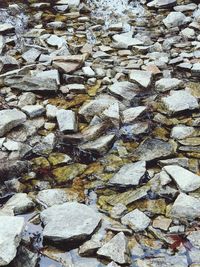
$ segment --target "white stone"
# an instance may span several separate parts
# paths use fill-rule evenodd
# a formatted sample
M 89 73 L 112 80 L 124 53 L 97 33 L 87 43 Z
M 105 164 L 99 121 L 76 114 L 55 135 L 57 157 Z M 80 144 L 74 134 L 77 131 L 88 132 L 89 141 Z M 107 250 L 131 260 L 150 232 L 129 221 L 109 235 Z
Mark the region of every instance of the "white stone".
M 137 94 L 138 86 L 135 84 L 127 81 L 124 81 L 120 82 L 116 82 L 112 85 L 108 87 L 109 91 L 115 95 L 116 95 L 124 99 L 128 100 L 132 100 Z
M 151 221 L 149 217 L 147 216 L 142 212 L 138 209 L 136 209 L 123 216 L 121 219 L 122 224 L 129 226 L 130 228 L 136 232 L 142 231 L 146 229 L 149 225 Z
M 46 208 L 55 205 L 62 204 L 68 201 L 67 195 L 65 191 L 61 189 L 46 189 L 48 190 L 43 190 L 39 192 L 36 199 L 38 202 L 39 203 Z
M 84 67 L 82 68 L 83 72 L 85 75 L 85 76 L 90 77 L 94 77 L 95 76 L 95 72 L 93 71 L 91 67 L 87 66 L 89 67 Z
M 41 105 L 27 105 L 25 106 L 24 106 L 21 108 L 23 112 L 27 114 L 30 118 L 32 118 L 40 116 L 45 112 L 45 108 Z
M 61 109 L 57 111 L 56 115 L 59 127 L 59 130 L 65 132 L 65 131 L 72 132 L 76 132 L 77 130 L 77 124 L 76 115 L 74 111 Z
M 152 73 L 148 71 L 138 70 L 134 70 L 129 73 L 129 80 L 132 82 L 136 82 L 140 85 L 145 88 L 147 88 L 151 85 L 152 77 Z
M 188 137 L 192 136 L 192 135 L 195 131 L 194 127 L 187 126 L 183 125 L 176 125 L 178 126 L 174 126 L 171 131 L 171 138 L 178 139 L 176 140 L 184 139 Z
M 183 13 L 179 12 L 170 12 L 168 16 L 163 20 L 163 22 L 167 28 L 171 28 L 184 25 L 187 21 L 186 17 Z
M 146 107 L 144 106 L 137 106 L 139 107 L 135 107 L 127 109 L 122 112 L 123 118 L 123 123 L 130 123 L 132 122 L 141 115 L 143 114 L 146 109 Z
M 115 43 L 114 44 L 119 48 L 124 48 L 126 49 L 133 46 L 139 45 L 143 45 L 143 42 L 136 38 L 133 38 L 133 33 L 132 31 L 130 32 L 123 33 L 121 34 L 117 34 L 113 36 L 113 39 Z
M 46 106 L 46 115 L 48 119 L 52 119 L 56 118 L 56 116 L 58 109 L 56 106 L 49 104 Z
M 180 80 L 175 78 L 163 78 L 159 80 L 155 83 L 155 87 L 157 91 L 161 92 L 165 92 L 171 90 L 175 90 L 180 89 L 182 88 L 184 84 L 183 81 Z

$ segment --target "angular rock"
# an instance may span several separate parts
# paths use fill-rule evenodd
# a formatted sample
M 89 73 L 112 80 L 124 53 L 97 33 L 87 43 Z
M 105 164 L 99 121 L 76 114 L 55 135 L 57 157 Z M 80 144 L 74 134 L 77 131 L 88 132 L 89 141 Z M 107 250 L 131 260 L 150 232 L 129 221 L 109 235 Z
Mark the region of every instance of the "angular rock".
M 122 112 L 123 118 L 123 123 L 128 123 L 126 124 L 134 122 L 135 118 L 136 119 L 145 112 L 146 108 L 146 106 L 137 106 L 139 107 L 134 107 L 127 109 Z
M 169 8 L 174 6 L 175 4 L 176 6 L 177 1 L 175 0 L 155 0 L 147 4 L 147 6 L 152 7 L 152 6 L 156 8 Z
M 133 231 L 137 232 L 145 230 L 147 228 L 151 221 L 149 217 L 144 214 L 144 213 L 137 209 L 136 209 L 123 216 L 121 219 L 122 224 L 129 226 Z
M 12 24 L 8 23 L 0 23 L 0 34 L 14 33 L 15 32 L 15 28 Z
M 198 230 L 196 231 L 194 231 L 190 233 L 189 234 L 187 237 L 187 238 L 190 242 L 192 245 L 193 246 L 199 249 L 200 249 L 200 231 Z
M 175 90 L 180 89 L 184 86 L 184 82 L 178 79 L 174 78 L 163 78 L 159 80 L 155 83 L 155 87 L 157 91 L 161 92 L 165 92 L 171 90 Z
M 148 139 L 141 143 L 134 153 L 138 158 L 140 160 L 149 161 L 166 157 L 174 154 L 174 150 L 172 145 L 170 143 L 163 141 L 159 139 Z
M 172 177 L 177 184 L 180 189 L 184 192 L 191 192 L 199 188 L 200 186 L 200 176 L 197 175 L 188 170 L 176 165 L 168 165 L 170 166 L 165 166 L 163 169 Z
M 143 45 L 143 42 L 136 38 L 131 37 L 133 36 L 133 32 L 125 32 L 127 33 L 117 34 L 113 36 L 114 43 L 116 47 L 126 49 L 130 47 L 132 47 L 138 45 Z
M 60 205 L 55 205 L 41 212 L 40 216 L 43 223 L 45 227 L 43 233 L 44 238 L 50 241 L 57 243 L 67 242 L 69 244 L 72 242 L 82 242 L 91 236 L 99 224 L 101 220 L 101 216 L 91 208 L 83 204 L 76 203 L 72 201 L 71 203 L 67 203 Z
M 129 261 L 127 245 L 127 240 L 123 232 L 121 232 L 116 235 L 108 242 L 104 245 L 97 251 L 97 255 L 107 259 L 109 260 L 113 260 L 115 262 L 124 265 L 122 264 L 127 264 Z
M 21 240 L 21 237 L 24 226 L 24 218 L 20 217 L 6 216 L 0 216 L 0 266 L 5 266 L 9 264 L 15 257 L 17 252 L 17 247 L 18 247 Z
M 60 82 L 60 78 L 58 70 L 54 70 L 56 69 L 53 70 L 41 71 L 37 73 L 36 74 L 35 76 L 39 78 L 48 79 L 52 79 L 56 80 L 56 81 L 59 86 Z
M 178 27 L 183 25 L 187 22 L 187 18 L 183 13 L 179 12 L 170 12 L 168 16 L 163 20 L 163 22 L 167 28 L 169 28 Z
M 22 107 L 22 111 L 27 114 L 30 118 L 32 118 L 40 116 L 45 112 L 45 108 L 41 105 L 26 105 Z
M 193 135 L 195 131 L 195 128 L 193 127 L 182 125 L 177 125 L 172 128 L 171 134 L 171 138 L 173 138 L 179 140 L 184 139 Z
M 188 92 L 184 90 L 181 90 L 177 91 L 171 91 L 169 96 L 162 98 L 162 100 L 169 112 L 173 114 L 174 113 L 183 111 L 187 110 L 191 110 L 195 109 L 199 107 L 197 99 Z
M 78 124 L 77 126 L 76 114 L 73 112 L 74 111 L 61 109 L 57 111 L 56 115 L 59 127 L 59 130 L 63 132 L 76 132 L 77 130 Z
M 129 73 L 129 79 L 131 82 L 135 82 L 139 84 L 141 86 L 145 88 L 147 88 L 151 85 L 152 77 L 152 73 L 148 71 L 136 70 L 134 70 Z
M 146 172 L 146 162 L 144 161 L 140 161 L 135 163 L 130 163 L 123 166 L 109 181 L 109 183 L 116 185 L 126 186 L 137 185 L 139 184 L 141 178 L 144 177 L 144 176 Z
M 28 63 L 33 63 L 37 60 L 41 53 L 38 49 L 34 48 L 32 48 L 30 49 L 24 53 L 22 54 L 22 58 Z
M 123 99 L 130 100 L 132 100 L 137 94 L 138 89 L 138 85 L 131 83 L 127 81 L 122 81 L 124 82 L 117 82 L 112 85 L 108 88 L 110 92 L 119 97 Z
M 9 56 L 4 56 L 0 57 L 0 73 L 3 73 L 14 70 L 19 68 L 19 64 L 17 60 L 13 57 Z
M 178 197 L 176 199 L 171 209 L 171 213 L 170 211 L 171 217 L 186 220 L 184 219 L 190 220 L 194 220 L 195 218 L 199 218 L 200 214 L 200 200 L 197 198 L 187 195 L 184 193 L 180 193 Z
M 26 120 L 26 116 L 23 112 L 19 111 L 16 109 L 8 110 L 8 109 L 6 110 L 1 110 L 0 113 L 0 137 L 4 135 L 8 132 L 15 127 L 20 125 L 24 123 Z

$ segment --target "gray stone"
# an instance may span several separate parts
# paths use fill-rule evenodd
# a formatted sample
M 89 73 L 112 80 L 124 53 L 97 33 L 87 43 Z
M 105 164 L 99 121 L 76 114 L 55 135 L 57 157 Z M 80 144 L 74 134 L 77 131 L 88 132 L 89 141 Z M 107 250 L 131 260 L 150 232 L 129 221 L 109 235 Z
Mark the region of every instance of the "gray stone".
M 193 246 L 199 249 L 200 249 L 200 230 L 196 230 L 198 231 L 194 231 L 190 233 L 189 234 L 187 237 L 187 238 L 190 242 L 192 245 Z
M 15 127 L 20 125 L 24 123 L 26 120 L 26 116 L 23 112 L 19 111 L 16 109 L 8 110 L 1 110 L 0 113 L 0 137 L 4 135 L 9 131 Z
M 163 78 L 159 80 L 155 83 L 155 87 L 157 91 L 161 92 L 165 92 L 171 90 L 175 90 L 183 88 L 184 84 L 184 82 L 178 79 L 174 78 Z
M 59 0 L 58 2 L 57 0 L 57 5 L 67 5 L 71 8 L 74 7 L 78 7 L 80 4 L 80 0 Z
M 45 108 L 41 105 L 27 105 L 22 107 L 22 111 L 27 114 L 30 118 L 32 118 L 40 116 L 45 113 Z
M 129 73 L 129 79 L 131 82 L 135 82 L 142 86 L 142 87 L 147 88 L 151 85 L 152 77 L 152 73 L 148 71 L 136 70 L 134 70 Z
M 68 198 L 66 192 L 62 189 L 46 189 L 48 190 L 43 190 L 39 192 L 36 198 L 36 199 L 38 202 L 39 203 L 46 208 L 46 207 L 50 207 L 54 205 L 62 204 L 68 201 Z
M 200 200 L 197 198 L 187 195 L 184 193 L 180 193 L 178 197 L 176 199 L 171 209 L 171 213 L 170 211 L 171 217 L 186 220 L 184 219 L 193 220 L 196 218 L 199 218 L 200 214 Z
M 67 203 L 60 205 L 55 205 L 41 212 L 40 216 L 43 223 L 45 225 L 43 233 L 44 238 L 51 241 L 59 243 L 60 242 L 68 242 L 68 243 L 77 241 L 80 242 L 84 241 L 90 237 L 93 233 L 99 224 L 101 220 L 101 216 L 91 208 L 83 204 L 76 203 L 72 201 L 71 203 Z
M 17 256 L 15 258 L 13 262 L 14 266 L 17 267 L 36 267 L 38 262 L 38 257 L 39 257 L 38 253 L 34 253 L 24 246 L 20 246 L 18 250 Z
M 137 118 L 145 112 L 146 108 L 146 106 L 137 106 L 139 107 L 135 107 L 127 109 L 122 112 L 123 119 L 123 123 L 128 123 L 126 124 L 134 122 Z
M 56 69 L 53 70 L 41 71 L 37 73 L 36 73 L 35 77 L 46 79 L 52 79 L 56 80 L 56 81 L 59 86 L 60 82 L 60 78 L 58 70 L 54 70 Z
M 12 24 L 8 23 L 0 23 L 0 34 L 13 33 L 15 32 L 15 28 Z
M 37 60 L 41 53 L 38 49 L 34 48 L 32 48 L 30 49 L 24 53 L 22 54 L 22 58 L 28 63 L 33 63 Z
M 109 91 L 115 95 L 123 99 L 130 100 L 132 100 L 137 94 L 138 89 L 138 85 L 127 81 L 122 81 L 124 82 L 117 82 L 112 85 L 108 87 Z
M 174 150 L 172 145 L 170 143 L 157 139 L 148 139 L 141 143 L 134 153 L 139 159 L 140 160 L 150 161 L 152 160 L 164 158 L 166 157 L 174 154 Z
M 146 5 L 150 7 L 161 8 L 169 8 L 175 5 L 176 5 L 177 1 L 175 0 L 155 0 L 151 2 Z
M 61 109 L 57 111 L 56 115 L 59 127 L 59 130 L 63 132 L 76 132 L 77 130 L 77 123 L 76 114 L 73 112 L 74 111 Z
M 145 230 L 149 225 L 151 221 L 149 217 L 147 216 L 142 212 L 138 209 L 136 209 L 123 216 L 121 219 L 122 224 L 129 226 L 133 231 L 137 232 Z
M 21 107 L 28 105 L 34 105 L 36 101 L 36 97 L 34 93 L 30 92 L 26 92 L 28 93 L 23 93 L 20 97 L 19 99 L 18 106 Z
M 115 46 L 119 48 L 123 48 L 127 49 L 127 48 L 139 45 L 143 45 L 143 42 L 136 38 L 133 38 L 133 33 L 132 31 L 130 32 L 123 33 L 121 34 L 117 34 L 113 36 L 113 38 Z
M 110 216 L 115 219 L 118 219 L 122 217 L 127 210 L 126 206 L 123 204 L 119 203 L 115 205 L 112 209 L 110 213 Z
M 109 181 L 112 184 L 124 186 L 137 185 L 139 184 L 141 178 L 144 177 L 144 176 L 146 172 L 146 162 L 144 161 L 138 161 L 140 162 L 133 163 L 129 163 L 123 166 Z
M 197 175 L 188 170 L 183 168 L 179 166 L 173 165 L 168 165 L 170 166 L 165 166 L 163 169 L 172 177 L 177 184 L 180 189 L 185 192 L 191 192 L 199 188 L 200 186 L 200 176 Z
M 0 57 L 0 73 L 3 73 L 14 70 L 19 68 L 19 64 L 17 60 L 13 57 L 7 55 L 5 56 Z
M 6 216 L 0 216 L 0 266 L 5 266 L 9 264 L 15 257 L 17 252 L 17 249 L 20 243 L 21 239 L 22 232 L 24 228 L 24 218 L 20 217 Z
M 127 245 L 127 240 L 123 232 L 121 232 L 116 235 L 108 242 L 101 247 L 97 252 L 97 255 L 107 259 L 110 260 L 112 260 L 117 263 L 122 264 L 127 264 L 129 261 Z
M 57 47 L 58 49 L 65 45 L 66 44 L 66 40 L 62 37 L 58 37 L 57 35 L 51 35 L 46 41 L 48 45 Z
M 183 111 L 187 110 L 191 110 L 195 109 L 199 107 L 197 99 L 188 92 L 184 90 L 180 90 L 178 91 L 171 91 L 169 96 L 162 98 L 162 100 L 166 107 L 169 111 L 170 113 L 174 113 Z
M 178 139 L 176 140 L 184 139 L 193 135 L 195 131 L 195 128 L 193 127 L 182 125 L 176 125 L 178 126 L 174 126 L 171 131 L 171 138 Z
M 4 214 L 2 213 L 9 211 L 13 212 L 14 215 L 22 214 L 27 212 L 31 210 L 35 205 L 33 201 L 31 199 L 26 193 L 16 193 L 14 196 L 9 199 L 3 207 L 4 208 L 0 209 L 0 213 Z
M 184 25 L 187 21 L 187 18 L 183 13 L 179 12 L 170 12 L 168 16 L 163 20 L 163 22 L 167 28 L 171 28 Z

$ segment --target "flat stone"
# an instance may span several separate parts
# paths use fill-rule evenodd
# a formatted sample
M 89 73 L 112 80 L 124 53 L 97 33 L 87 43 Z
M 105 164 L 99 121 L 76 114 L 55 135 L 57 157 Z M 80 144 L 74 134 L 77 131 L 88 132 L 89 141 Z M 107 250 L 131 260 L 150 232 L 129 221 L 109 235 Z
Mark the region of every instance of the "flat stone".
M 65 203 L 61 205 L 55 205 L 41 212 L 40 216 L 43 223 L 45 227 L 44 228 L 43 235 L 45 239 L 58 243 L 66 242 L 70 245 L 70 242 L 82 242 L 88 239 L 93 233 L 99 224 L 101 220 L 101 216 L 91 208 L 83 204 L 72 202 L 70 203 Z
M 8 23 L 1 23 L 0 26 L 0 34 L 14 33 L 15 32 L 15 28 L 12 24 Z
M 1 110 L 0 113 L 0 137 L 4 135 L 8 132 L 15 127 L 20 125 L 24 123 L 26 120 L 26 116 L 23 112 L 19 111 L 16 109 L 8 110 Z
M 156 217 L 153 221 L 153 227 L 156 228 L 166 231 L 168 230 L 170 225 L 172 222 L 172 220 L 163 216 L 160 216 Z
M 128 123 L 126 124 L 134 122 L 135 120 L 145 112 L 146 108 L 146 106 L 137 106 L 139 107 L 135 107 L 127 109 L 122 112 L 123 119 L 123 123 Z
M 171 138 L 178 139 L 176 140 L 184 139 L 193 135 L 195 131 L 195 128 L 193 127 L 182 125 L 176 125 L 178 126 L 174 126 L 171 131 Z
M 24 218 L 20 217 L 6 216 L 0 216 L 0 266 L 5 266 L 9 264 L 15 257 L 17 252 L 17 249 L 20 243 L 21 239 L 22 232 L 24 228 Z
M 134 70 L 129 73 L 129 79 L 131 82 L 135 82 L 139 84 L 141 86 L 145 88 L 147 88 L 151 85 L 152 77 L 152 73 L 148 71 L 136 70 Z
M 80 149 L 86 151 L 99 154 L 102 155 L 106 153 L 112 145 L 114 142 L 115 138 L 115 134 L 111 134 L 109 135 L 103 136 L 94 141 L 91 141 L 84 144 L 80 146 Z
M 130 163 L 123 166 L 109 181 L 111 184 L 124 186 L 137 185 L 139 184 L 141 178 L 144 177 L 144 176 L 146 172 L 146 162 L 144 161 L 140 161 L 135 163 Z
M 11 88 L 20 90 L 21 91 L 28 91 L 26 92 L 35 91 L 39 92 L 48 91 L 53 91 L 53 92 L 57 91 L 57 86 L 58 88 L 56 81 L 53 79 L 48 78 L 48 79 L 36 77 L 24 76 L 17 76 L 13 77 L 8 77 L 4 79 L 4 84 L 11 87 Z
M 51 35 L 46 41 L 48 45 L 57 47 L 58 49 L 65 45 L 66 44 L 66 40 L 62 37 L 58 37 L 57 35 Z
M 171 209 L 171 213 L 170 211 L 171 217 L 186 220 L 184 219 L 193 220 L 196 218 L 199 218 L 200 214 L 200 200 L 197 198 L 187 195 L 184 193 L 180 193 L 178 197 L 176 199 Z
M 129 226 L 133 231 L 137 232 L 145 230 L 147 228 L 151 221 L 149 217 L 147 216 L 142 212 L 138 209 L 136 209 L 123 216 L 121 219 L 122 224 Z
M 157 91 L 161 92 L 165 92 L 171 90 L 175 90 L 183 88 L 184 84 L 184 82 L 178 79 L 174 78 L 163 78 L 159 80 L 155 83 L 155 87 Z
M 55 4 L 60 5 L 67 5 L 71 8 L 74 7 L 78 7 L 80 4 L 80 0 L 60 0 Z
M 14 196 L 9 199 L 3 207 L 4 208 L 0 209 L 0 213 L 3 213 L 10 210 L 14 215 L 23 214 L 29 211 L 34 208 L 35 204 L 34 203 L 31 199 L 26 193 L 16 193 Z
M 164 25 L 168 28 L 178 27 L 183 25 L 187 22 L 187 18 L 183 13 L 179 12 L 170 12 L 168 16 L 164 19 L 163 20 Z
M 138 89 L 138 85 L 127 81 L 122 81 L 124 82 L 117 82 L 112 85 L 108 87 L 109 91 L 115 95 L 123 99 L 130 100 L 131 100 L 137 95 Z
M 189 234 L 187 237 L 188 241 L 189 240 L 192 245 L 193 246 L 199 249 L 200 249 L 200 230 L 195 230 L 197 231 L 194 231 L 190 233 Z
M 171 91 L 169 96 L 162 98 L 162 100 L 166 107 L 169 111 L 170 113 L 174 113 L 183 111 L 187 110 L 191 110 L 195 109 L 199 107 L 197 99 L 188 92 L 184 90 L 180 90 L 178 91 Z
M 0 73 L 5 73 L 10 71 L 15 70 L 19 68 L 19 64 L 17 60 L 14 57 L 6 55 L 7 56 L 4 56 L 0 57 Z
M 119 48 L 125 48 L 125 49 L 135 46 L 139 45 L 143 45 L 143 42 L 136 38 L 133 38 L 133 32 L 125 32 L 127 33 L 118 34 L 114 35 L 113 38 L 115 46 Z
M 34 105 L 36 101 L 36 95 L 34 93 L 30 92 L 26 92 L 26 93 L 21 94 L 19 98 L 18 106 L 21 107 L 28 105 Z
M 73 111 L 69 110 L 59 109 L 61 110 L 58 110 L 56 115 L 59 127 L 59 130 L 63 132 L 76 132 L 77 130 L 77 122 L 75 113 Z
M 171 155 L 173 155 L 174 151 L 173 147 L 170 143 L 157 139 L 148 139 L 141 143 L 134 153 L 138 158 L 140 160 L 150 161 L 153 160 L 167 157 Z
M 191 192 L 199 188 L 200 186 L 200 176 L 197 175 L 188 170 L 183 168 L 179 166 L 173 165 L 168 165 L 170 166 L 165 166 L 163 169 L 172 177 L 177 184 L 180 189 L 185 192 Z
M 27 114 L 30 118 L 32 118 L 40 116 L 44 113 L 45 113 L 45 108 L 41 105 L 27 105 L 22 107 L 22 111 Z
M 117 263 L 121 264 L 125 264 L 129 262 L 128 252 L 127 245 L 127 240 L 123 232 L 121 232 L 116 235 L 108 242 L 101 247 L 97 252 L 97 255 L 107 259 L 110 260 L 112 260 Z
M 110 213 L 110 216 L 115 219 L 118 219 L 122 217 L 127 210 L 126 206 L 120 203 L 119 203 L 115 205 L 112 209 Z
M 152 7 L 152 6 L 156 8 L 169 8 L 174 6 L 175 4 L 176 6 L 177 1 L 175 0 L 155 0 L 147 4 L 147 6 Z
M 32 48 L 30 49 L 24 53 L 22 54 L 22 58 L 28 63 L 32 63 L 36 61 L 40 55 L 41 54 L 41 50 L 40 52 L 39 50 L 35 48 Z
M 48 79 L 52 79 L 56 80 L 56 81 L 59 86 L 60 82 L 60 78 L 58 70 L 54 70 L 56 69 L 53 70 L 41 71 L 37 73 L 36 74 L 35 76 L 39 78 Z

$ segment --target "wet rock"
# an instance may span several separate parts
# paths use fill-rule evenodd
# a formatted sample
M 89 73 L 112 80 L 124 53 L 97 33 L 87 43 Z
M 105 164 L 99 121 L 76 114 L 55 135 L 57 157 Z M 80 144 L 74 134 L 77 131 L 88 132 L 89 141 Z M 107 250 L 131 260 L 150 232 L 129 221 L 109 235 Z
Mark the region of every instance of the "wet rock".
M 155 83 L 155 87 L 157 91 L 161 92 L 165 92 L 170 90 L 174 90 L 181 89 L 184 85 L 183 81 L 180 80 L 175 78 L 163 78 L 159 80 Z
M 146 172 L 146 162 L 144 161 L 140 161 L 135 163 L 130 163 L 123 166 L 109 181 L 111 184 L 116 185 L 127 186 L 134 185 L 138 185 L 142 177 L 144 177 L 144 176 Z
M 3 215 L 4 212 L 10 211 L 15 215 L 22 214 L 27 212 L 33 209 L 35 205 L 31 198 L 25 193 L 17 193 L 6 202 L 6 203 L 0 211 Z
M 116 235 L 108 242 L 101 247 L 97 252 L 97 255 L 107 259 L 110 260 L 112 260 L 117 263 L 122 264 L 126 264 L 129 262 L 127 246 L 127 240 L 123 232 L 121 232 Z
M 45 112 L 45 108 L 41 105 L 26 105 L 22 107 L 22 111 L 27 114 L 30 118 L 32 118 L 40 116 Z
M 48 91 L 46 92 L 50 91 L 54 92 L 57 91 L 57 84 L 55 80 L 53 79 L 49 79 L 33 77 L 25 76 L 17 76 L 13 77 L 8 77 L 4 79 L 4 81 L 5 85 L 9 86 L 14 89 L 17 89 L 21 91 L 28 91 L 26 92 L 35 91 L 39 92 Z
M 136 209 L 123 216 L 121 219 L 122 224 L 129 226 L 133 231 L 137 232 L 145 230 L 147 228 L 151 221 L 149 217 L 144 214 L 144 213 L 137 209 Z
M 173 155 L 174 151 L 173 147 L 170 143 L 157 139 L 148 139 L 141 143 L 140 145 L 136 150 L 134 153 L 139 159 L 140 160 L 150 161 L 153 160 L 167 157 L 171 155 Z
M 109 87 L 109 91 L 115 95 L 123 99 L 130 100 L 132 100 L 137 94 L 138 86 L 136 84 L 125 81 L 121 82 L 117 82 L 110 86 Z
M 89 237 L 90 237 L 95 230 L 99 224 L 101 220 L 101 216 L 91 208 L 83 204 L 73 203 L 67 203 L 60 205 L 55 205 L 41 212 L 40 216 L 43 223 L 45 225 L 43 233 L 44 238 L 51 241 L 58 243 L 63 242 L 68 242 L 69 245 L 72 242 L 81 242 L 85 241 Z
M 5 109 L 0 111 L 0 137 L 4 135 L 9 131 L 15 127 L 22 124 L 26 121 L 26 116 L 23 112 L 19 111 L 16 109 L 8 110 Z
M 200 200 L 197 198 L 181 193 L 177 198 L 174 203 L 171 210 L 171 215 L 173 218 L 193 220 L 196 218 L 198 218 L 200 215 Z
M 7 216 L 0 216 L 0 266 L 5 266 L 9 264 L 15 257 L 17 252 L 17 247 L 18 247 L 21 240 L 21 237 L 24 226 L 24 218 L 19 217 Z
M 145 88 L 147 88 L 151 85 L 152 77 L 152 73 L 147 71 L 138 70 L 134 70 L 129 73 L 129 79 L 131 82 L 135 82 L 139 84 L 141 86 Z
M 183 168 L 179 166 L 173 165 L 168 165 L 170 166 L 165 166 L 163 169 L 174 179 L 180 189 L 185 192 L 191 192 L 199 188 L 200 186 L 200 176 L 197 175 L 188 170 Z
M 179 12 L 170 12 L 170 13 L 163 21 L 164 25 L 168 28 L 178 27 L 184 25 L 186 22 L 187 24 L 187 18 L 183 13 Z
M 14 33 L 15 32 L 15 28 L 12 24 L 8 23 L 1 23 L 0 26 L 0 32 L 1 34 Z
M 195 109 L 199 107 L 197 99 L 188 92 L 184 90 L 180 90 L 178 91 L 172 91 L 170 92 L 170 96 L 162 98 L 162 100 L 169 112 L 173 114 L 174 113 L 183 111 L 187 110 L 191 110 Z
M 72 198 L 76 199 L 77 195 L 76 193 L 68 194 L 67 193 L 64 189 L 46 189 L 48 190 L 43 190 L 39 192 L 36 199 L 38 203 L 39 203 L 46 208 L 51 206 L 56 205 L 62 204 L 68 201 L 74 199 Z
M 145 112 L 146 108 L 146 106 L 137 106 L 139 107 L 135 107 L 127 109 L 122 112 L 123 119 L 123 123 L 131 123 Z
M 133 38 L 133 32 L 126 32 L 128 33 L 117 34 L 113 36 L 114 44 L 117 48 L 121 48 L 125 49 L 135 46 L 139 45 L 143 45 L 143 42 L 136 38 Z
M 56 115 L 59 127 L 59 130 L 63 132 L 76 132 L 77 130 L 77 122 L 75 113 L 73 112 L 74 111 L 61 109 L 57 111 Z
M 115 134 L 110 134 L 106 136 L 103 136 L 99 138 L 94 141 L 91 141 L 86 143 L 82 145 L 80 145 L 80 149 L 84 151 L 90 152 L 102 155 L 107 152 L 114 142 L 115 138 Z

